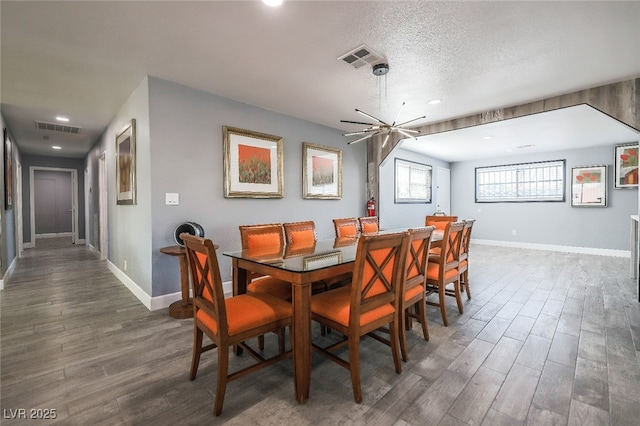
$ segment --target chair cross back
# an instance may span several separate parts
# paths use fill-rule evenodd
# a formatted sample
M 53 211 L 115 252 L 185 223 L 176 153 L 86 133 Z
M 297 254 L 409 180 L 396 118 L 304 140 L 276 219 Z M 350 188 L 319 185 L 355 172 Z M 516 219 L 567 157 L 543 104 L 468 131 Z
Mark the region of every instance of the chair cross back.
M 423 284 L 426 276 L 426 268 L 431 242 L 431 238 L 434 227 L 430 226 L 431 227 L 411 229 L 409 232 L 409 240 L 407 264 L 406 270 L 407 274 L 405 278 L 404 289 L 405 291 L 418 285 Z

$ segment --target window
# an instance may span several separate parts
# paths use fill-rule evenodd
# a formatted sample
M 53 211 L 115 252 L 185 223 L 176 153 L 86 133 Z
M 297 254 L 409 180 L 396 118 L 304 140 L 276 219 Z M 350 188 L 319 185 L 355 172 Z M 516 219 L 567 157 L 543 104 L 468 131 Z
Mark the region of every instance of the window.
M 424 164 L 409 161 L 395 158 L 395 203 L 431 203 L 431 195 L 432 167 Z
M 476 202 L 526 202 L 549 201 L 565 201 L 565 187 L 564 183 L 565 169 L 565 160 L 517 164 L 476 168 Z

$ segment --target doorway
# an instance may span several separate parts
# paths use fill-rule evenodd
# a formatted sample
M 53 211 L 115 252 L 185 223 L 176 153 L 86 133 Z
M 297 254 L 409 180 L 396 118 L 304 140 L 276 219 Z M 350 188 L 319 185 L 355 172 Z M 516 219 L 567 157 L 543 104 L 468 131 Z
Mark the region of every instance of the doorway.
M 77 174 L 76 169 L 53 168 L 30 166 L 30 215 L 31 247 L 35 247 L 36 238 L 69 237 L 72 245 L 78 241 Z
M 436 169 L 436 211 L 443 212 L 448 215 L 452 214 L 451 213 L 451 206 L 450 202 L 451 198 L 450 191 L 450 169 L 446 168 L 438 167 Z
M 100 259 L 103 260 L 107 259 L 108 251 L 108 230 L 107 221 L 108 217 L 107 200 L 108 189 L 107 178 L 106 152 L 103 152 L 99 159 L 99 230 L 100 228 L 99 237 L 99 243 Z

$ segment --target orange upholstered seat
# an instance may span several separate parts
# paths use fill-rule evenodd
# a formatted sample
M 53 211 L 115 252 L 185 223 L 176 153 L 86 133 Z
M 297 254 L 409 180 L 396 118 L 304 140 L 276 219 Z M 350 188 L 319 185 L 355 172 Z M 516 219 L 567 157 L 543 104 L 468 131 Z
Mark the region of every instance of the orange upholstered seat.
M 379 226 L 377 217 L 373 216 L 374 217 L 362 217 L 358 219 L 360 226 L 361 232 L 364 234 L 374 234 L 379 232 Z
M 264 358 L 246 344 L 246 340 L 261 336 L 270 331 L 276 331 L 291 325 L 292 308 L 290 303 L 268 294 L 245 294 L 226 299 L 224 297 L 219 267 L 214 246 L 211 240 L 193 236 L 185 233 L 180 235 L 185 245 L 188 266 L 193 287 L 194 325 L 194 337 L 190 379 L 195 380 L 202 353 L 218 347 L 218 355 L 216 389 L 214 412 L 216 416 L 221 414 L 227 382 L 238 378 L 290 356 L 292 351 L 285 352 L 282 347 L 278 354 L 268 359 Z M 229 374 L 229 348 L 235 345 L 243 348 L 256 359 L 257 363 Z M 205 333 L 213 343 L 203 347 L 203 337 Z
M 358 221 L 354 218 L 346 218 L 342 219 L 333 219 L 334 226 L 335 230 L 335 234 L 336 238 L 349 237 L 357 237 L 359 233 L 358 225 Z
M 464 227 L 464 222 L 447 222 L 444 232 L 443 239 L 440 245 L 440 251 L 437 257 L 430 255 L 427 266 L 427 271 L 426 292 L 428 296 L 434 293 L 438 293 L 438 302 L 427 300 L 428 305 L 439 306 L 444 325 L 448 325 L 445 300 L 445 296 L 455 296 L 457 303 L 459 312 L 463 314 L 463 305 L 460 297 L 459 274 L 458 268 L 459 264 L 460 249 L 462 240 L 462 231 Z M 453 289 L 446 288 L 449 284 L 453 284 Z
M 313 349 L 342 366 L 350 370 L 355 401 L 359 403 L 362 399 L 360 380 L 359 346 L 361 337 L 387 324 L 391 334 L 387 342 L 380 336 L 375 337 L 391 346 L 395 369 L 397 373 L 401 372 L 397 331 L 399 317 L 398 310 L 401 285 L 404 274 L 408 241 L 408 233 L 391 234 L 364 236 L 359 238 L 354 268 L 352 285 L 312 296 L 311 303 L 311 311 L 312 319 L 345 335 L 344 339 L 335 344 L 322 348 L 314 344 Z M 345 361 L 329 351 L 348 343 L 349 349 L 349 360 Z
M 448 222 L 454 222 L 458 220 L 458 216 L 433 215 L 431 216 L 426 216 L 425 221 L 425 226 L 434 226 L 438 230 L 444 230 Z

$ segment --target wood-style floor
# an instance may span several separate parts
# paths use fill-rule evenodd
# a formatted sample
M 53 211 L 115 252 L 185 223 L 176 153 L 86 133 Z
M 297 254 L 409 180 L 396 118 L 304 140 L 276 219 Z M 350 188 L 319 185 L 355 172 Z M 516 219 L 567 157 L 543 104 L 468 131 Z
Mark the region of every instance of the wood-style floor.
M 410 361 L 403 364 L 403 374 L 395 374 L 389 348 L 370 338 L 363 339 L 362 350 L 363 403 L 354 404 L 349 374 L 345 369 L 314 354 L 310 399 L 304 406 L 295 403 L 291 362 L 287 360 L 229 384 L 222 414 L 218 419 L 212 415 L 216 362 L 215 352 L 204 354 L 196 381 L 188 381 L 192 338 L 192 321 L 171 319 L 166 310 L 150 312 L 108 271 L 106 264 L 84 247 L 58 247 L 49 241 L 48 247 L 27 250 L 1 293 L 1 424 L 33 424 L 33 420 L 8 419 L 19 409 L 55 409 L 57 418 L 36 424 L 117 425 L 233 424 L 238 425 L 372 424 L 377 425 L 450 425 L 473 424 L 500 425 L 534 424 L 539 425 L 638 425 L 640 417 L 640 309 L 633 281 L 628 278 L 628 259 L 472 245 L 470 272 L 473 299 L 466 301 L 464 315 L 458 314 L 454 299 L 448 300 L 450 326 L 443 327 L 437 308 L 429 307 L 431 341 L 423 341 L 417 323 L 409 333 Z M 276 349 L 275 335 L 267 336 L 267 350 Z M 231 357 L 232 368 L 247 361 L 245 357 Z M 314 324 L 314 339 L 320 338 L 318 326 Z

